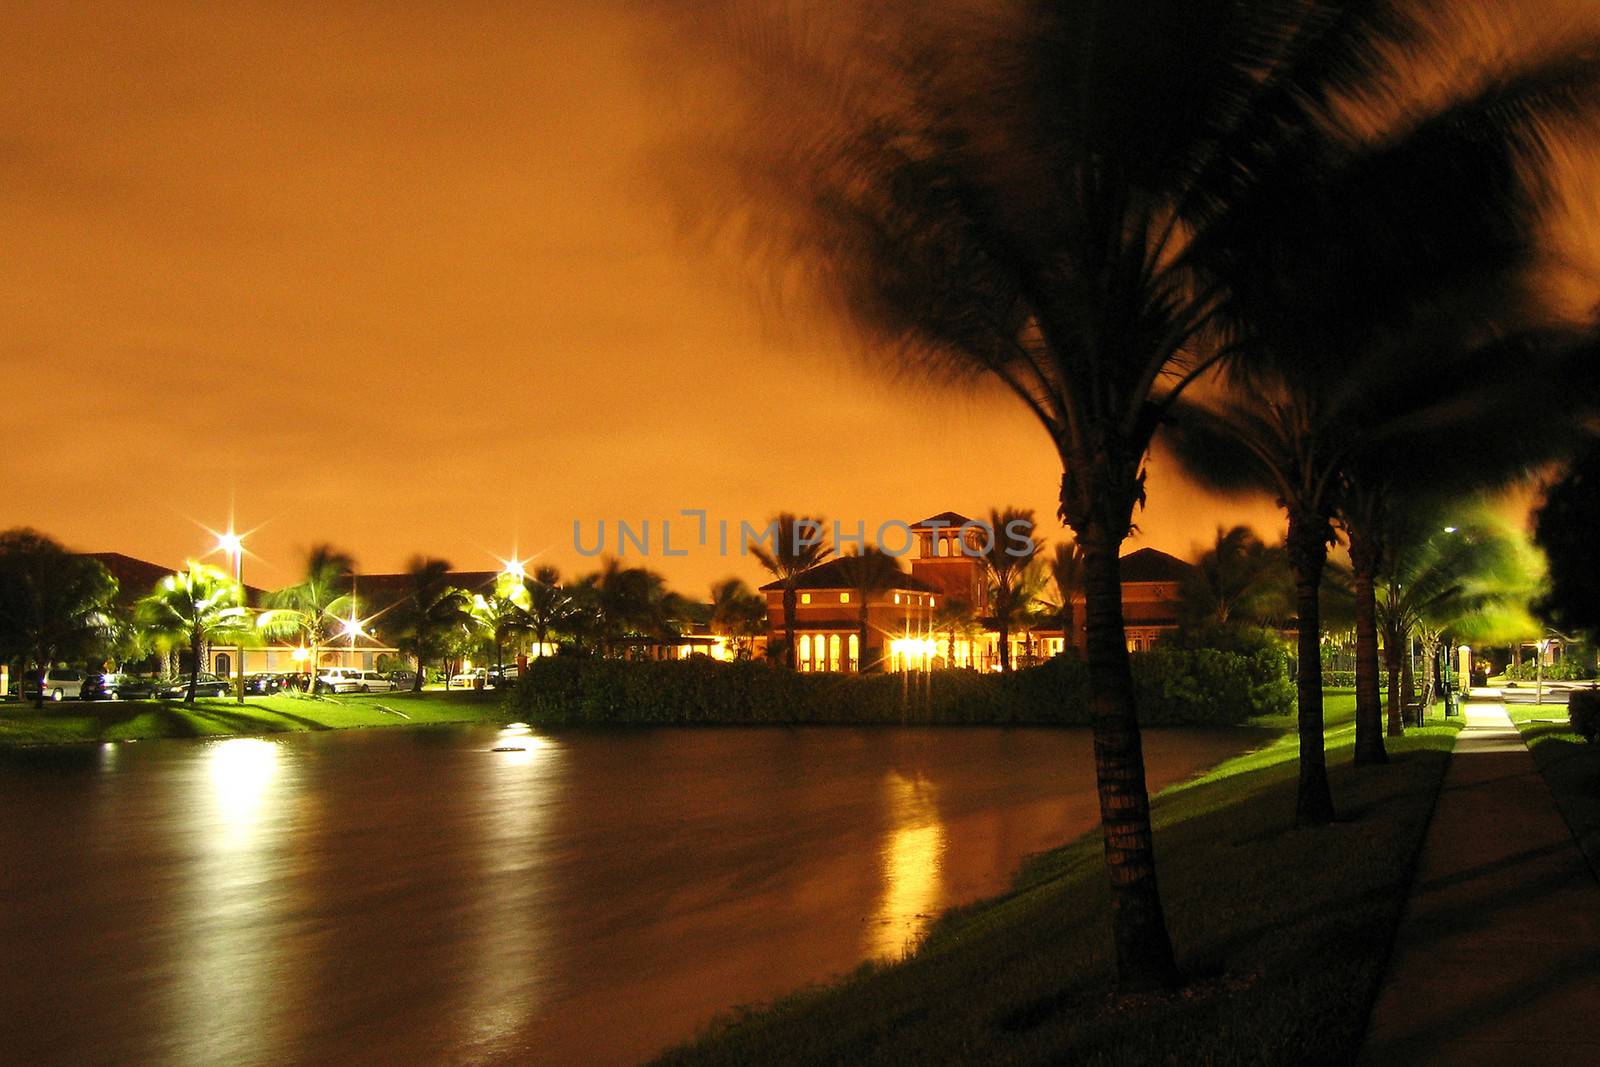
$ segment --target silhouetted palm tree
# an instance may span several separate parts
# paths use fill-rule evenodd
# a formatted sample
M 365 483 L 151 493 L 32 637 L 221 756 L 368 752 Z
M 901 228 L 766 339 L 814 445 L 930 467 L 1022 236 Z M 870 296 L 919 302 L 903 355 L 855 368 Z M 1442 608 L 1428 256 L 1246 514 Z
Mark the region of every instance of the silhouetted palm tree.
M 895 557 L 875 546 L 866 546 L 859 551 L 842 556 L 837 564 L 840 579 L 850 590 L 856 602 L 858 651 L 857 671 L 863 673 L 879 669 L 882 664 L 882 642 L 873 643 L 869 622 L 869 605 L 875 595 L 893 588 L 907 577 Z
M 1042 542 L 1030 534 L 1022 537 L 1013 536 L 1013 530 L 1034 529 L 1034 512 L 1030 509 L 1007 508 L 990 511 L 988 536 L 981 557 L 987 575 L 991 620 L 998 634 L 1000 667 L 1003 672 L 1011 669 L 1010 637 L 1013 627 L 1021 623 L 1033 604 L 1027 580 L 1028 572 Z
M 751 657 L 754 639 L 765 630 L 766 610 L 765 598 L 752 590 L 739 578 L 731 577 L 713 584 L 711 588 L 711 612 L 710 623 L 712 632 L 723 637 L 732 647 L 736 658 L 747 659 Z
M 773 535 L 771 547 L 754 544 L 750 550 L 767 571 L 783 584 L 783 597 L 786 663 L 790 669 L 797 669 L 797 652 L 795 636 L 795 615 L 798 601 L 797 584 L 800 575 L 825 560 L 832 551 L 823 532 L 823 519 L 800 517 L 784 512 L 775 517 L 769 525 Z
M 1379 295 L 1474 213 L 1481 188 L 1506 172 L 1480 164 L 1509 133 L 1531 138 L 1532 118 L 1570 104 L 1593 86 L 1593 66 L 1578 62 L 1466 85 L 1460 93 L 1428 91 L 1384 109 L 1351 107 L 1352 98 L 1393 100 L 1396 65 L 1412 61 L 1427 4 L 1314 0 L 1285 5 L 1206 0 L 1153 4 L 1117 0 L 1011 5 L 980 21 L 964 10 L 885 0 L 860 20 L 808 18 L 807 7 L 737 5 L 742 18 L 769 20 L 750 32 L 710 37 L 741 41 L 751 101 L 721 100 L 719 123 L 744 114 L 750 120 L 727 138 L 746 192 L 723 216 L 777 266 L 786 294 L 807 279 L 874 342 L 867 349 L 917 374 L 991 379 L 1011 391 L 1047 430 L 1061 460 L 1060 511 L 1084 552 L 1089 681 L 1119 976 L 1132 985 L 1172 982 L 1176 974 L 1157 889 L 1140 739 L 1121 610 L 1120 549 L 1144 494 L 1144 460 L 1154 432 L 1187 384 L 1237 349 L 1215 330 L 1238 277 L 1278 269 L 1254 236 L 1261 203 L 1300 201 L 1309 177 L 1343 188 L 1343 224 L 1377 240 L 1353 241 L 1338 230 L 1303 228 L 1299 246 L 1329 239 Z M 1292 551 L 1312 571 L 1326 541 L 1330 509 L 1314 507 L 1301 515 Z
M 1291 618 L 1294 609 L 1292 584 L 1282 547 L 1266 545 L 1248 526 L 1239 525 L 1226 529 L 1218 525 L 1213 544 L 1202 552 L 1194 566 L 1179 583 L 1180 611 L 1188 622 L 1224 626 L 1235 623 L 1259 626 L 1279 624 Z
M 1083 554 L 1074 540 L 1057 542 L 1048 561 L 1051 593 L 1044 601 L 1050 610 L 1054 621 L 1062 630 L 1065 648 L 1075 650 L 1077 646 L 1076 605 L 1083 601 Z
M 466 633 L 472 625 L 472 601 L 468 593 L 450 584 L 451 563 L 442 559 L 415 555 L 406 565 L 407 585 L 405 596 L 391 608 L 388 622 L 397 636 L 397 648 L 415 659 L 417 667 L 412 691 L 420 692 L 425 681 L 427 659 L 445 655 L 454 638 Z
M 946 667 L 956 667 L 955 642 L 959 636 L 970 640 L 982 631 L 973 604 L 961 598 L 945 596 L 938 599 L 932 617 L 934 629 L 945 637 L 946 647 Z
M 62 545 L 31 529 L 23 528 L 0 532 L 0 663 L 20 662 L 25 680 L 38 681 L 43 672 L 64 656 L 85 656 L 123 630 L 113 608 L 118 586 L 104 566 L 94 559 L 68 552 Z M 35 693 L 36 705 L 42 708 L 45 695 L 41 683 Z
M 145 629 L 153 636 L 187 646 L 193 660 L 184 703 L 192 704 L 196 697 L 198 678 L 205 660 L 205 649 L 214 640 L 224 637 L 242 639 L 251 627 L 241 586 L 221 570 L 204 564 L 192 563 L 187 568 L 164 579 L 138 604 L 138 616 Z
M 308 552 L 302 578 L 297 584 L 270 593 L 267 598 L 268 608 L 257 617 L 257 628 L 266 634 L 277 637 L 296 637 L 305 642 L 308 649 L 311 676 L 307 687 L 314 690 L 320 664 L 320 651 L 326 639 L 329 625 L 339 617 L 354 617 L 356 609 L 352 588 L 355 561 L 349 554 L 324 543 L 313 546 Z

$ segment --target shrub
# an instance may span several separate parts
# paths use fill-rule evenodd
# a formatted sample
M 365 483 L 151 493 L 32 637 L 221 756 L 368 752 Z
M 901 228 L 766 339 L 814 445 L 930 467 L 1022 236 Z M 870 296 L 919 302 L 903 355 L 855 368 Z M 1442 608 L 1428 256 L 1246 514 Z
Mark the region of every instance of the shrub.
M 1594 743 L 1600 733 L 1600 692 L 1590 690 L 1573 692 L 1569 696 L 1569 721 L 1573 730 L 1589 742 Z
M 530 664 L 527 680 L 510 693 L 510 709 L 520 717 L 542 725 L 903 724 L 1085 725 L 1089 722 L 1086 667 L 1074 656 L 1059 656 L 1040 666 L 1002 676 L 955 669 L 924 674 L 806 674 L 756 661 L 723 663 L 701 658 L 677 661 L 637 662 L 569 657 L 540 658 Z M 1133 673 L 1142 722 L 1154 725 L 1223 725 L 1290 711 L 1294 701 L 1282 654 L 1266 649 L 1252 656 L 1201 649 L 1156 651 L 1133 656 Z
M 1543 680 L 1548 681 L 1577 681 L 1592 680 L 1595 676 L 1595 670 L 1576 656 L 1566 656 L 1554 663 L 1546 665 L 1543 672 Z M 1508 679 L 1520 681 L 1534 681 L 1538 676 L 1537 664 L 1532 660 L 1508 667 L 1505 674 Z

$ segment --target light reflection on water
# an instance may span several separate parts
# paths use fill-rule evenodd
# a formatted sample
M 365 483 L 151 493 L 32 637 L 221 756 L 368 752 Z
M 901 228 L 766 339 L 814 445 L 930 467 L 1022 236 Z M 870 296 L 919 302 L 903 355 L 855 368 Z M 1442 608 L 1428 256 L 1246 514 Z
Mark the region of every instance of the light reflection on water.
M 446 728 L 364 731 L 0 754 L 0 959 L 0 1061 L 36 1064 L 633 1063 L 692 1033 L 723 1009 L 776 997 L 874 958 L 898 955 L 945 908 L 1003 888 L 1024 856 L 1092 828 L 1097 810 L 1088 738 L 1083 732 L 1011 730 L 655 730 L 542 733 Z M 1248 734 L 1150 732 L 1145 753 L 1153 787 L 1185 776 L 1249 744 Z
M 881 850 L 883 893 L 868 929 L 867 952 L 877 958 L 898 958 L 918 940 L 936 914 L 944 896 L 943 867 L 946 834 L 937 805 L 937 786 L 923 777 L 909 778 L 898 771 L 889 771 L 883 779 L 883 796 L 889 829 Z
M 287 836 L 270 830 L 283 813 L 274 807 L 295 788 L 278 743 L 261 739 L 235 738 L 205 744 L 198 770 L 203 779 L 192 792 L 194 806 L 189 816 L 189 846 L 193 851 L 192 876 L 183 896 L 188 911 L 180 928 L 188 932 L 187 949 L 176 963 L 177 996 L 185 1008 L 177 1014 L 175 1060 L 198 1065 L 225 1062 L 247 1049 L 258 1050 L 266 1018 L 272 1016 L 280 982 L 288 978 L 281 965 L 279 933 L 283 888 L 277 881 Z

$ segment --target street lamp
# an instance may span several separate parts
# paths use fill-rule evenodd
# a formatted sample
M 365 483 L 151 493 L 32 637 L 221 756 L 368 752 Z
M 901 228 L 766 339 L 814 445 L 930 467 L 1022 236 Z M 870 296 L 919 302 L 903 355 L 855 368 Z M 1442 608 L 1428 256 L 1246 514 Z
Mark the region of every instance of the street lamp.
M 231 530 L 218 536 L 218 548 L 231 557 L 234 567 L 234 579 L 240 590 L 241 602 L 245 612 L 245 618 L 248 619 L 248 605 L 244 603 L 246 599 L 242 577 L 242 572 L 244 553 L 242 537 Z M 245 702 L 244 635 L 241 629 L 236 648 L 236 664 L 237 702 L 242 706 Z

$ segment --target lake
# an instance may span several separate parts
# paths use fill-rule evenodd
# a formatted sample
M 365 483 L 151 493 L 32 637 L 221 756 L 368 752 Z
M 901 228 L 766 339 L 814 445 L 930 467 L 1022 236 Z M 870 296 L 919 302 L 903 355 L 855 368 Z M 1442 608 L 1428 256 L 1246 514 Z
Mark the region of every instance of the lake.
M 0 752 L 0 1060 L 30 1064 L 629 1063 L 689 1037 L 721 1009 L 764 1000 L 903 950 L 941 910 L 1004 889 L 1024 857 L 1092 830 L 1098 820 L 1087 730 L 830 728 L 666 729 L 536 735 L 466 727 L 346 731 L 210 741 L 171 741 Z M 1149 730 L 1145 746 L 1152 790 L 1261 742 L 1253 731 Z

